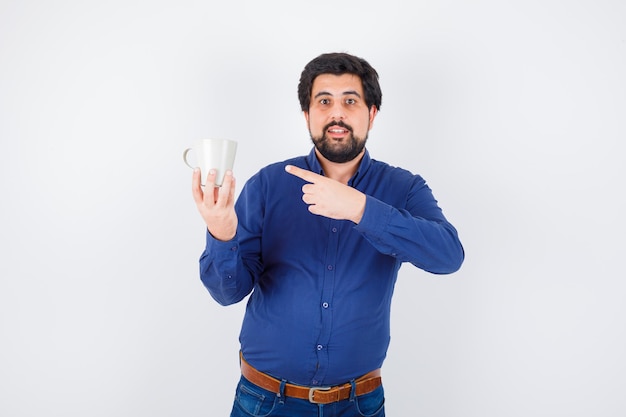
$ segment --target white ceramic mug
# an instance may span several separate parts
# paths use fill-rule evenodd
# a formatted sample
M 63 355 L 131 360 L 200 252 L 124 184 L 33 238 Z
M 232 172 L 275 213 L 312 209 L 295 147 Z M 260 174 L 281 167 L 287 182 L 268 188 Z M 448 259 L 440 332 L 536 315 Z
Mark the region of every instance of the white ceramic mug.
M 183 159 L 186 165 L 193 169 L 199 167 L 201 171 L 201 184 L 205 185 L 207 175 L 210 169 L 216 169 L 216 175 L 215 186 L 221 186 L 224 178 L 225 172 L 233 169 L 237 146 L 237 142 L 232 140 L 224 139 L 202 139 L 196 141 L 193 146 L 184 150 L 183 155 Z M 188 161 L 189 151 L 193 151 L 197 165 L 195 166 Z

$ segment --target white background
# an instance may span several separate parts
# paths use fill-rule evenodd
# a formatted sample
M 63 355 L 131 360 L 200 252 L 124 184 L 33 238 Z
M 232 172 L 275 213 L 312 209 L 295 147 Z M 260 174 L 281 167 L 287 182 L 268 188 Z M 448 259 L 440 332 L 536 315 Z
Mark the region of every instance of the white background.
M 190 195 L 191 170 L 182 163 L 182 151 L 199 137 L 226 137 L 240 141 L 234 172 L 240 184 L 265 164 L 308 152 L 311 145 L 295 92 L 301 69 L 308 61 L 322 52 L 345 51 L 364 57 L 379 71 L 384 102 L 367 144 L 373 157 L 424 175 L 445 213 L 459 231 L 467 256 L 461 271 L 447 277 L 434 276 L 407 265 L 401 269 L 392 311 L 392 342 L 384 369 L 388 416 L 469 417 L 626 416 L 626 315 L 623 261 L 626 104 L 626 5 L 622 0 L 536 1 L 278 1 L 58 1 L 0 0 L 0 416 L 227 416 L 237 379 L 237 339 L 244 306 L 219 307 L 200 284 L 197 261 L 204 246 L 204 227 Z

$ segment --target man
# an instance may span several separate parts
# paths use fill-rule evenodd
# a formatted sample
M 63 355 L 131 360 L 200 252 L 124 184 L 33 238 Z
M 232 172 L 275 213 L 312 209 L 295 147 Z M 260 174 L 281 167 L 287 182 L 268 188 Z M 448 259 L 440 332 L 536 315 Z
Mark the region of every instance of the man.
M 310 154 L 267 166 L 248 180 L 235 203 L 235 178 L 228 172 L 221 187 L 215 187 L 215 170 L 208 173 L 204 192 L 200 184 L 200 171 L 193 173 L 193 197 L 208 229 L 206 248 L 200 259 L 201 279 L 213 298 L 222 305 L 237 303 L 250 294 L 240 335 L 242 376 L 238 386 L 231 416 L 384 416 L 384 396 L 380 372 L 390 339 L 390 305 L 397 274 L 402 263 L 409 262 L 426 271 L 437 274 L 452 273 L 459 269 L 464 259 L 464 252 L 454 227 L 447 221 L 424 180 L 419 176 L 371 158 L 364 145 L 381 105 L 382 96 L 376 71 L 363 59 L 344 53 L 331 53 L 318 56 L 305 66 L 299 82 L 298 95 L 314 146 Z

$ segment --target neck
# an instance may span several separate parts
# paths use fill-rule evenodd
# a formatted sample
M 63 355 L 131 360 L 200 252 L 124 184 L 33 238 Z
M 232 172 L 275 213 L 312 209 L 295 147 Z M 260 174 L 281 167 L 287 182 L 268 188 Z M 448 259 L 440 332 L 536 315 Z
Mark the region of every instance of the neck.
M 321 155 L 317 149 L 315 149 L 316 154 L 322 168 L 325 176 L 345 184 L 354 176 L 365 153 L 365 149 L 355 158 L 353 160 L 341 163 L 332 162 Z

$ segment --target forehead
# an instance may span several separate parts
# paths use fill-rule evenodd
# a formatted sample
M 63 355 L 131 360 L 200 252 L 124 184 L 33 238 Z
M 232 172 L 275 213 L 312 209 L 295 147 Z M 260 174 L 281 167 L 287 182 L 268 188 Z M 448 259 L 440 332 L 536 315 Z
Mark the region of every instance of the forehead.
M 354 92 L 362 96 L 363 94 L 363 88 L 361 78 L 357 75 L 345 73 L 347 74 L 336 75 L 332 74 L 319 74 L 314 80 L 312 87 L 312 97 L 320 93 L 326 93 L 334 95 L 344 94 Z

